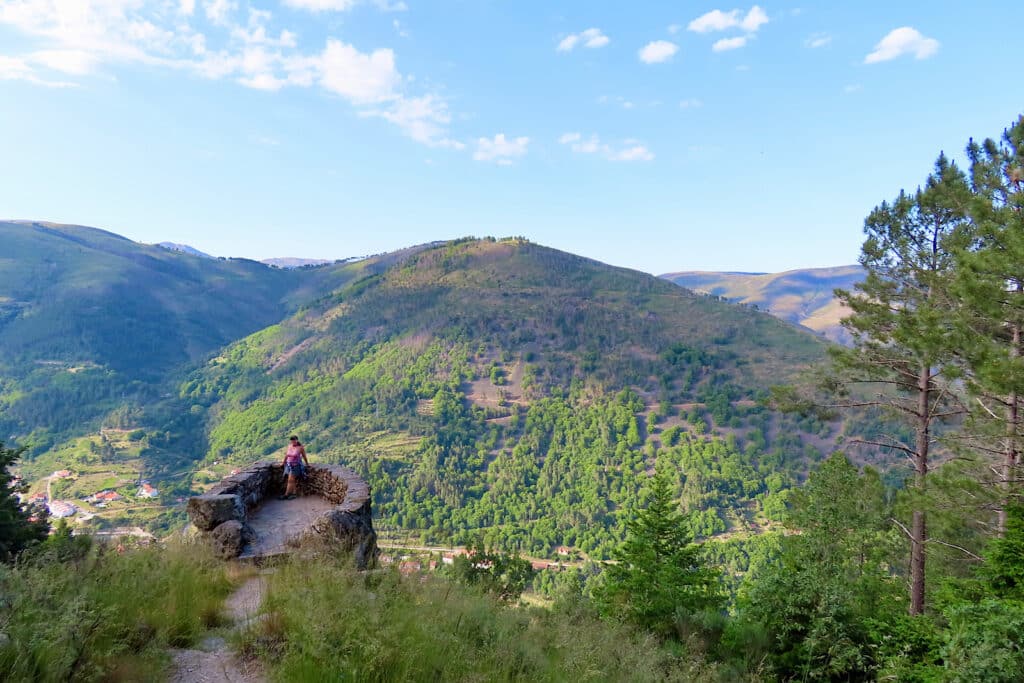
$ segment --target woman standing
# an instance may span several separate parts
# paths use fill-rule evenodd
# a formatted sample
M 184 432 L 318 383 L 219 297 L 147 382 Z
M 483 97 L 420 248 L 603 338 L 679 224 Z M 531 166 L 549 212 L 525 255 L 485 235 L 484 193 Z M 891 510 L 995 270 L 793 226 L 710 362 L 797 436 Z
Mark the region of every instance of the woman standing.
M 283 463 L 284 471 L 287 481 L 285 493 L 279 499 L 295 499 L 297 495 L 297 480 L 305 475 L 305 467 L 309 466 L 307 455 L 303 446 L 299 441 L 297 436 L 291 436 Z

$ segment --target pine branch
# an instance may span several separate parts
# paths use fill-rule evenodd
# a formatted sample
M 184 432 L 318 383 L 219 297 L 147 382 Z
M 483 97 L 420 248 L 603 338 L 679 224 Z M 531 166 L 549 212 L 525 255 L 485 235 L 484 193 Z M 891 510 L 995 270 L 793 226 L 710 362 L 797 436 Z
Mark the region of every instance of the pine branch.
M 983 558 L 960 546 L 929 537 L 926 542 L 939 544 L 951 548 L 956 549 L 961 551 L 973 559 L 979 561 L 983 561 Z

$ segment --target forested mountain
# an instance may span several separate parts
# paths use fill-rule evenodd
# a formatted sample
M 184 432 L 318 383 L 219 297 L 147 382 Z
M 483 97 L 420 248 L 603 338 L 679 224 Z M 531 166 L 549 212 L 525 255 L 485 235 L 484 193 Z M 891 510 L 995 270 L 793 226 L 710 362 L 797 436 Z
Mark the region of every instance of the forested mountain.
M 153 245 L 140 244 L 109 232 L 87 227 L 34 222 L 0 222 L 0 439 L 16 438 L 37 452 L 67 435 L 93 429 L 114 410 L 133 410 L 157 400 L 175 386 L 167 383 L 175 372 L 204 359 L 214 350 L 281 319 L 306 301 L 342 283 L 352 275 L 342 266 L 291 272 L 244 259 L 209 259 Z
M 847 344 L 850 340 L 848 332 L 840 326 L 839 320 L 848 314 L 832 294 L 836 288 L 849 290 L 864 279 L 864 269 L 857 265 L 793 270 L 779 273 L 758 273 L 691 271 L 668 273 L 660 276 L 683 287 L 721 297 L 731 301 L 756 306 L 794 324 L 808 328 L 834 341 Z
M 382 525 L 409 530 L 430 541 L 461 541 L 478 532 L 504 547 L 547 553 L 563 543 L 603 557 L 621 535 L 616 519 L 620 511 L 634 504 L 656 458 L 673 464 L 678 489 L 698 536 L 760 528 L 782 509 L 786 493 L 807 466 L 834 443 L 835 429 L 806 417 L 803 422 L 770 412 L 761 402 L 770 385 L 786 381 L 824 356 L 824 342 L 767 314 L 693 293 L 652 276 L 609 266 L 518 240 L 466 239 L 415 252 L 384 271 L 367 274 L 284 321 L 233 344 L 182 384 L 189 414 L 205 416 L 209 438 L 207 461 L 226 467 L 275 454 L 288 434 L 298 433 L 316 457 L 350 463 L 371 480 Z

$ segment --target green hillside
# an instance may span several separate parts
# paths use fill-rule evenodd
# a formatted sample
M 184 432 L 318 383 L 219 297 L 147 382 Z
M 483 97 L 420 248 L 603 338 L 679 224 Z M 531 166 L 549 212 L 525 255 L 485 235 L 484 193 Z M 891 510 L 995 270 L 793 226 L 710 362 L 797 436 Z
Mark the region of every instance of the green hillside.
M 858 265 L 827 268 L 805 269 L 774 273 L 705 272 L 699 271 L 667 273 L 660 277 L 687 288 L 721 297 L 731 301 L 756 306 L 794 324 L 808 328 L 833 341 L 848 343 L 849 335 L 838 323 L 847 312 L 832 295 L 835 288 L 850 289 L 864 278 L 864 270 Z
M 132 241 L 109 232 L 86 227 L 34 222 L 0 222 L 0 440 L 14 437 L 37 452 L 68 436 L 97 429 L 103 420 L 111 427 L 134 427 L 140 418 L 135 413 L 173 391 L 172 377 L 182 369 L 203 360 L 220 347 L 275 322 L 297 309 L 300 304 L 345 281 L 354 270 L 340 265 L 291 272 L 244 259 L 210 259 Z
M 409 532 L 428 542 L 462 541 L 477 532 L 504 546 L 543 554 L 562 544 L 603 556 L 619 536 L 618 512 L 634 503 L 656 457 L 671 462 L 678 469 L 678 489 L 699 536 L 753 530 L 772 522 L 790 485 L 836 436 L 828 426 L 773 414 L 759 403 L 769 385 L 785 381 L 824 355 L 824 342 L 768 315 L 692 293 L 663 280 L 516 240 L 462 240 L 411 254 L 383 272 L 366 275 L 284 321 L 233 344 L 181 386 L 190 413 L 204 416 L 209 434 L 208 462 L 225 467 L 276 453 L 289 433 L 298 432 L 317 458 L 346 461 L 360 469 L 373 485 L 381 526 L 396 533 Z

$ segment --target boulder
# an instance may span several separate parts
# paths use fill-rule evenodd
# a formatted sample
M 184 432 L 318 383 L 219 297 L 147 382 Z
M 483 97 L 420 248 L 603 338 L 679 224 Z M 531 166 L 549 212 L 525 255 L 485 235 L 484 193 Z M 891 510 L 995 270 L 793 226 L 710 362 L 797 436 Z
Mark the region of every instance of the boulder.
M 203 495 L 190 498 L 187 505 L 187 512 L 193 524 L 201 531 L 209 531 L 230 520 L 240 521 L 245 519 L 245 509 L 240 497 L 236 495 L 221 494 L 223 495 Z
M 236 520 L 230 520 L 222 523 L 212 530 L 209 536 L 210 541 L 217 555 L 224 559 L 232 559 L 238 557 L 242 552 L 246 544 L 251 540 L 252 534 L 250 529 L 242 523 Z
M 357 511 L 352 512 L 335 509 L 324 514 L 312 524 L 309 533 L 336 545 L 343 551 L 352 553 L 356 569 L 364 570 L 375 565 L 378 551 L 376 543 L 377 537 L 372 525 L 368 504 Z

